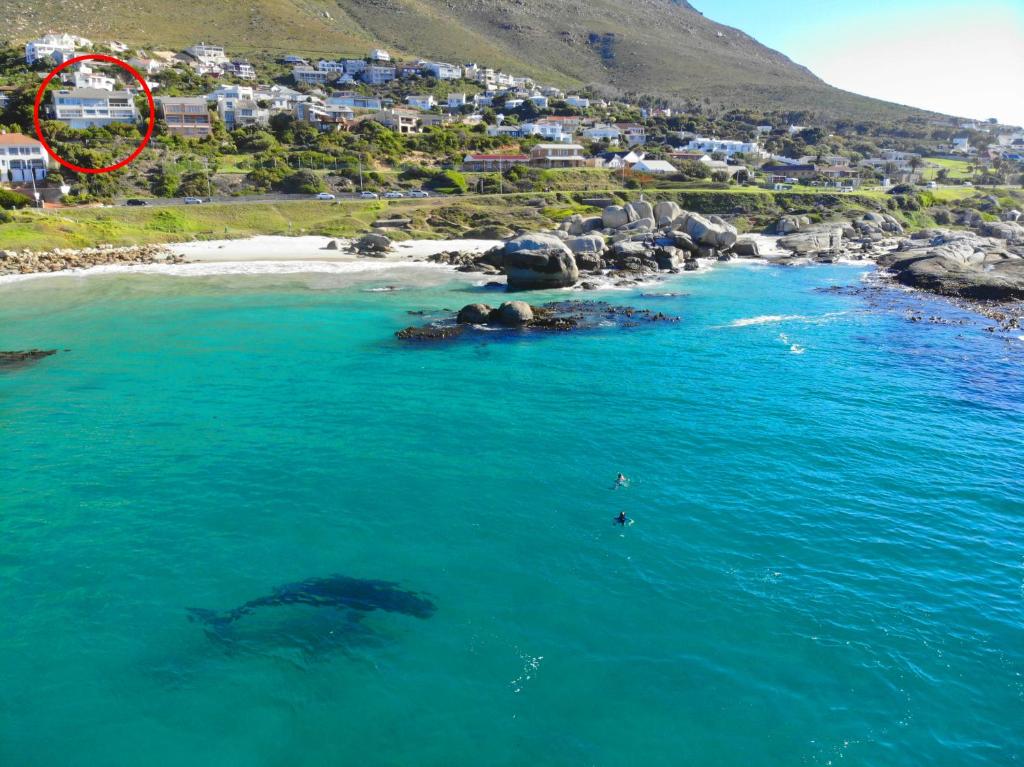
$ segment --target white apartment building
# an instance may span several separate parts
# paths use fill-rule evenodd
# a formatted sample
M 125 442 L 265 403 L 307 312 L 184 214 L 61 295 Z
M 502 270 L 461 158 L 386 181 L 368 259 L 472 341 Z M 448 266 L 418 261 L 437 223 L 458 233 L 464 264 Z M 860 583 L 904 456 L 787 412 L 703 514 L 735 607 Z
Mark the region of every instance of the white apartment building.
M 0 133 L 0 183 L 8 182 L 18 184 L 43 180 L 46 176 L 51 160 L 38 140 L 22 134 Z
M 739 154 L 745 154 L 760 158 L 763 153 L 759 145 L 755 142 L 749 142 L 729 140 L 723 140 L 705 137 L 696 137 L 689 142 L 686 147 L 687 151 L 697 151 L 709 154 L 719 153 L 729 157 Z
M 87 88 L 59 89 L 53 93 L 52 109 L 54 118 L 67 123 L 71 127 L 77 129 L 109 125 L 113 123 L 136 123 L 141 117 L 135 106 L 132 95 L 127 91 L 109 91 Z
M 457 80 L 462 78 L 462 68 L 459 66 L 442 62 L 424 62 L 421 68 L 425 72 L 439 80 Z
M 103 75 L 96 72 L 86 64 L 82 63 L 78 67 L 76 71 L 64 82 L 70 81 L 74 88 L 113 91 L 117 83 L 115 78 Z
M 77 50 L 91 48 L 92 42 L 85 38 L 67 34 L 48 34 L 38 39 L 31 41 L 25 45 L 25 62 L 30 65 L 41 59 L 51 57 L 59 61 L 73 57 Z

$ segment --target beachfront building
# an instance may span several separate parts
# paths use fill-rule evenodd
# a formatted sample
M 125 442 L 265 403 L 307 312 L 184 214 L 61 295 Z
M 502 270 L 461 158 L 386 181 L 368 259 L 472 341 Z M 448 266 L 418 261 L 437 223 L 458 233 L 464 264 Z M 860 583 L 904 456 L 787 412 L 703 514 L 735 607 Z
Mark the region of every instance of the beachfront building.
M 517 154 L 467 154 L 463 159 L 462 170 L 466 172 L 503 172 L 516 165 L 528 165 L 531 159 L 529 155 Z
M 120 123 L 130 124 L 139 121 L 140 117 L 132 96 L 128 91 L 109 91 L 85 88 L 60 89 L 53 93 L 52 110 L 54 119 L 66 122 L 71 128 L 82 129 Z
M 586 160 L 582 153 L 584 148 L 577 144 L 543 143 L 532 147 L 530 154 L 530 164 L 545 168 L 556 168 L 579 167 L 585 164 Z
M 51 160 L 39 141 L 34 138 L 20 134 L 2 132 L 0 136 L 0 183 L 22 184 L 45 180 Z
M 160 116 L 165 122 L 169 133 L 186 138 L 205 138 L 212 134 L 212 123 L 206 100 L 201 97 L 165 97 L 158 99 L 158 108 Z
M 25 62 L 30 65 L 41 59 L 50 57 L 59 63 L 73 57 L 78 50 L 92 48 L 92 42 L 86 38 L 67 34 L 48 34 L 40 38 L 29 42 L 25 45 Z

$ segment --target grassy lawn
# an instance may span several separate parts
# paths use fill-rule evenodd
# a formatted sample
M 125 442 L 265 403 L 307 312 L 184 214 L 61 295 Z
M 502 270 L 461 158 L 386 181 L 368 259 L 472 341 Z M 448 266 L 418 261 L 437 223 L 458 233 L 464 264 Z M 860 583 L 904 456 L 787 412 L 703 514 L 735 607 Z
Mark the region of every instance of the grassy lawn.
M 969 180 L 973 176 L 969 170 L 971 163 L 961 160 L 942 158 L 933 158 L 924 158 L 926 166 L 922 168 L 922 176 L 925 181 L 930 181 L 937 180 L 938 174 L 940 170 L 944 169 L 948 171 L 948 178 L 951 180 Z M 939 167 L 928 167 L 928 165 L 933 165 Z

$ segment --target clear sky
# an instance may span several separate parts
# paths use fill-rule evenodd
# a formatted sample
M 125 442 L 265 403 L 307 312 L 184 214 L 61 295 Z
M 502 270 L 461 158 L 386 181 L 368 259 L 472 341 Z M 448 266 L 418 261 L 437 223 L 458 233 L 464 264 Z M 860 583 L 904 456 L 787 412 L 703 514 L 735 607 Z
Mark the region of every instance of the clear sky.
M 740 29 L 808 68 L 828 83 L 853 92 L 954 115 L 982 119 L 996 117 L 1005 122 L 1024 126 L 1024 0 L 690 0 L 691 4 L 709 18 Z

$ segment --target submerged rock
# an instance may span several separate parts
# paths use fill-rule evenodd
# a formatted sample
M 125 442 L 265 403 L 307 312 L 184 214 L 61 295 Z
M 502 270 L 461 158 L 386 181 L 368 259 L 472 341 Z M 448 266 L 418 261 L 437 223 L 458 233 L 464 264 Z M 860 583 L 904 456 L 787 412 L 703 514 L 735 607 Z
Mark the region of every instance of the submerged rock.
M 490 312 L 485 323 L 459 324 L 461 318 L 480 315 L 485 304 L 472 304 L 462 308 L 455 318 L 440 321 L 423 326 L 406 328 L 396 333 L 397 339 L 414 341 L 445 341 L 463 337 L 466 333 L 479 334 L 487 338 L 496 338 L 493 328 L 505 328 L 508 332 L 521 333 L 532 331 L 566 331 L 615 327 L 625 328 L 653 322 L 677 322 L 678 318 L 649 310 L 610 304 L 606 302 L 575 300 L 534 306 L 522 301 L 507 302 L 497 309 Z M 491 331 L 485 334 L 480 328 L 473 331 L 474 325 L 491 325 Z

